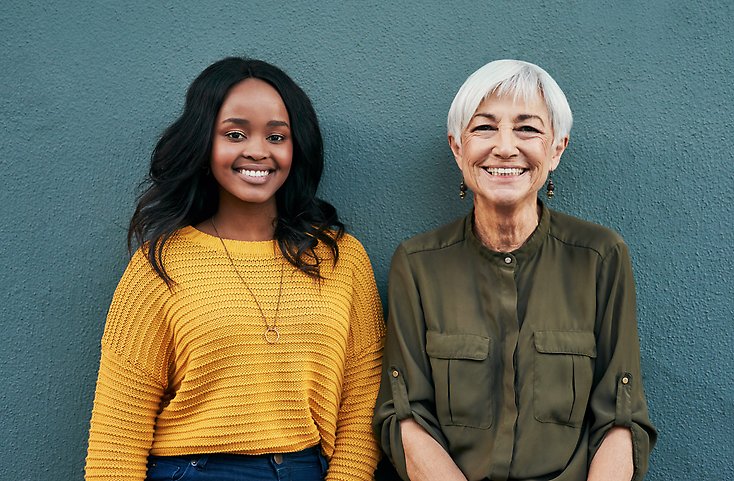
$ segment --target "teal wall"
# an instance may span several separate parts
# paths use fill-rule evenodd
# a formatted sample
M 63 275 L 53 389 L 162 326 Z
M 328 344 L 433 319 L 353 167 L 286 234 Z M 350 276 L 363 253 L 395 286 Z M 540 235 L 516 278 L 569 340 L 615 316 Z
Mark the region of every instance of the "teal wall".
M 649 480 L 733 480 L 734 439 L 732 229 L 734 115 L 732 90 L 734 9 L 728 0 L 706 1 L 593 2 L 550 0 L 544 2 L 411 0 L 249 2 L 189 1 L 78 2 L 6 0 L 0 22 L 0 147 L 2 223 L 0 229 L 0 325 L 3 338 L 0 353 L 0 443 L 2 480 L 80 480 L 104 319 L 110 297 L 126 263 L 125 229 L 155 138 L 180 110 L 187 84 L 209 63 L 231 53 L 259 57 L 282 66 L 310 93 L 323 124 L 328 162 L 321 194 L 333 203 L 370 253 L 383 296 L 390 255 L 400 240 L 454 218 L 470 208 L 456 196 L 460 178 L 445 142 L 445 116 L 453 95 L 468 74 L 489 60 L 513 56 L 543 65 L 566 91 L 576 117 L 571 142 L 555 178 L 558 193 L 553 207 L 619 229 L 631 247 L 638 284 L 642 360 L 651 413 L 661 438 L 652 458 Z

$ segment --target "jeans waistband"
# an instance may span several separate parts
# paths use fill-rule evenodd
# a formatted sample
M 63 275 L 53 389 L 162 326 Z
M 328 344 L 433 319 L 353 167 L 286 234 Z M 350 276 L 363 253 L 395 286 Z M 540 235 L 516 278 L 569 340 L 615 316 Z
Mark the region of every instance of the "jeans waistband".
M 180 455 L 171 457 L 185 460 L 189 462 L 194 466 L 202 468 L 211 462 L 228 465 L 268 463 L 273 460 L 276 464 L 281 464 L 288 461 L 297 461 L 316 460 L 320 458 L 321 454 L 319 446 L 313 446 L 300 451 L 285 453 L 273 453 L 252 455 L 246 454 L 217 453 L 209 454 Z M 152 455 L 148 457 L 150 461 L 168 458 L 165 456 L 161 457 Z

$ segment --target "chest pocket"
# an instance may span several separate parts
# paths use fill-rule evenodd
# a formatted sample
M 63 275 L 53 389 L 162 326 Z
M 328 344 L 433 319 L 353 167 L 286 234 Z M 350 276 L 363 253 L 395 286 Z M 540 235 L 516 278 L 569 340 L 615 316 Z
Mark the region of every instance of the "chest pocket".
M 426 338 L 426 352 L 430 358 L 433 374 L 437 414 L 440 424 L 447 426 L 465 426 L 486 429 L 492 425 L 493 417 L 493 409 L 490 393 L 492 392 L 491 339 L 481 336 L 466 334 L 447 334 L 428 330 Z
M 535 419 L 541 422 L 561 424 L 576 427 L 582 424 L 589 399 L 593 378 L 593 364 L 596 357 L 596 340 L 592 332 L 564 331 L 539 331 L 534 333 L 534 342 L 535 348 L 533 402 Z

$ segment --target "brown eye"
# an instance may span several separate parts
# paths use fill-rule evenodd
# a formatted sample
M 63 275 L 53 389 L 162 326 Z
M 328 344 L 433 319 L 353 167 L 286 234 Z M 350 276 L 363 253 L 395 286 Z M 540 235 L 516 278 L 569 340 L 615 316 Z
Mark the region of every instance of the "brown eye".
M 269 136 L 268 135 L 267 140 L 270 142 L 274 143 L 278 143 L 282 142 L 287 139 L 284 135 L 280 134 L 273 134 Z
M 226 132 L 225 136 L 233 140 L 241 140 L 245 138 L 245 134 L 239 131 L 233 131 L 231 132 Z

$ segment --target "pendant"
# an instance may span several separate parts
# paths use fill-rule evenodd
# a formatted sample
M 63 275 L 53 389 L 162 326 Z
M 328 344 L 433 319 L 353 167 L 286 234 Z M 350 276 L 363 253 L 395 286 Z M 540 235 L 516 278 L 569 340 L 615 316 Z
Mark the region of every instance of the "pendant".
M 268 326 L 263 334 L 265 339 L 268 344 L 274 344 L 278 342 L 280 338 L 279 332 L 275 326 Z

